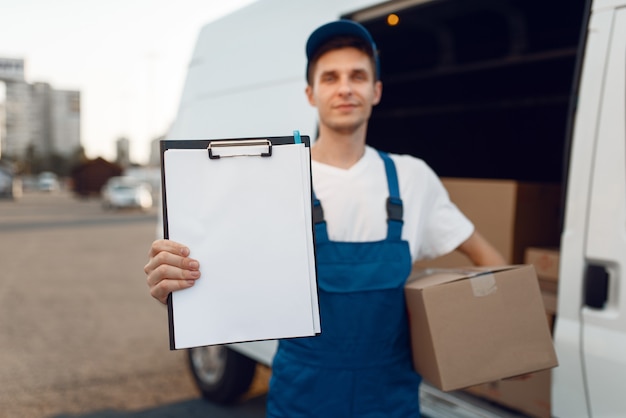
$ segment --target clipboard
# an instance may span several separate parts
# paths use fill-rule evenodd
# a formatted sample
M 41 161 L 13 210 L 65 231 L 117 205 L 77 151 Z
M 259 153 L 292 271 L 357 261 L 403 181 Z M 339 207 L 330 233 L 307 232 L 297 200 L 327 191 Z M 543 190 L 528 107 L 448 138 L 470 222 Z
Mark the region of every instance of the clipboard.
M 195 140 L 160 140 L 164 237 L 188 245 L 191 256 L 200 262 L 201 278 L 190 288 L 174 292 L 167 297 L 170 350 L 220 344 L 312 336 L 321 333 L 315 261 L 310 155 L 310 138 L 295 131 L 294 136 Z

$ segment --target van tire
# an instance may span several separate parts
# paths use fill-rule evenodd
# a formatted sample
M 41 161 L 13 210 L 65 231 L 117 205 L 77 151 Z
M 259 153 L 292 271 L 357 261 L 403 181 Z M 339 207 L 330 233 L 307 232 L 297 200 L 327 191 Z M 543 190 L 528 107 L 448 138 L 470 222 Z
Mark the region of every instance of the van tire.
M 205 399 L 221 404 L 229 404 L 235 402 L 249 389 L 255 374 L 256 366 L 255 361 L 225 346 L 218 345 L 214 346 L 193 348 L 188 350 L 188 360 L 191 371 L 196 384 Z

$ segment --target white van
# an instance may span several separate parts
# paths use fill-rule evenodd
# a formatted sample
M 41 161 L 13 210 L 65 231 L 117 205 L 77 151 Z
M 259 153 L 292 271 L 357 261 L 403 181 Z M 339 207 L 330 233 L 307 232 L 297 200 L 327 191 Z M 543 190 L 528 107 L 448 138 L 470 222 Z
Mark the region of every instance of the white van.
M 560 184 L 563 191 L 560 224 L 560 271 L 554 339 L 560 365 L 552 371 L 551 414 L 558 417 L 626 417 L 626 404 L 626 228 L 626 0 L 404 0 L 260 0 L 203 28 L 191 60 L 177 118 L 167 139 L 195 139 L 289 135 L 294 129 L 314 138 L 316 134 L 316 113 L 305 100 L 305 65 L 304 44 L 309 33 L 320 24 L 341 17 L 359 21 L 371 31 L 380 50 L 384 91 L 381 104 L 375 108 L 369 127 L 368 143 L 385 151 L 414 154 L 428 162 L 440 176 L 506 179 Z M 191 367 L 205 396 L 217 401 L 229 402 L 248 389 L 257 361 L 270 366 L 276 342 L 260 342 L 190 350 Z M 442 393 L 426 384 L 421 388 L 425 416 L 515 416 L 463 393 Z M 386 19 L 392 13 L 400 18 L 394 27 Z

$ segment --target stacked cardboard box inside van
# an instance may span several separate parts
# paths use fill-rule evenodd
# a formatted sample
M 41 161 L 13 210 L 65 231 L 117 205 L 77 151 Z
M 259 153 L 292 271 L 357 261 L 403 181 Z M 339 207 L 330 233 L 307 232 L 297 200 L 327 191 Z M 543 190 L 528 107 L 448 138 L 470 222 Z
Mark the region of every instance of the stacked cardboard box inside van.
M 452 201 L 475 225 L 478 231 L 501 252 L 508 264 L 523 264 L 525 260 L 525 252 L 528 247 L 557 247 L 559 243 L 560 188 L 559 184 L 520 182 L 509 180 L 442 178 L 442 181 Z M 418 267 L 454 267 L 471 265 L 470 261 L 459 253 L 453 253 L 436 259 L 418 263 Z
M 477 230 L 501 252 L 509 264 L 533 264 L 536 271 L 550 328 L 556 311 L 556 296 L 558 273 L 558 258 L 560 199 L 560 188 L 558 184 L 530 183 L 507 180 L 496 180 L 443 178 L 442 181 L 448 192 L 452 201 L 475 225 Z M 550 369 L 530 374 L 523 379 L 497 381 L 470 387 L 466 391 L 518 410 L 530 416 L 541 417 L 550 416 L 550 396 L 551 374 Z M 459 253 L 453 253 L 437 259 L 416 263 L 414 272 L 427 268 L 449 268 L 471 266 L 471 261 Z

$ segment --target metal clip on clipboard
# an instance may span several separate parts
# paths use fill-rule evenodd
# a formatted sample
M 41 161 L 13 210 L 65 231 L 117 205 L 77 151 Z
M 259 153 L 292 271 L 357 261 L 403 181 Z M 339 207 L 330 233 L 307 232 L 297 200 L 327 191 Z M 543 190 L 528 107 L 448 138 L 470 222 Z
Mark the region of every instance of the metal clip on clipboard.
M 270 157 L 272 154 L 272 145 L 271 141 L 267 139 L 261 140 L 239 140 L 233 141 L 227 140 L 213 141 L 209 143 L 207 147 L 208 153 L 210 159 L 218 159 L 222 157 L 249 156 L 253 156 Z

